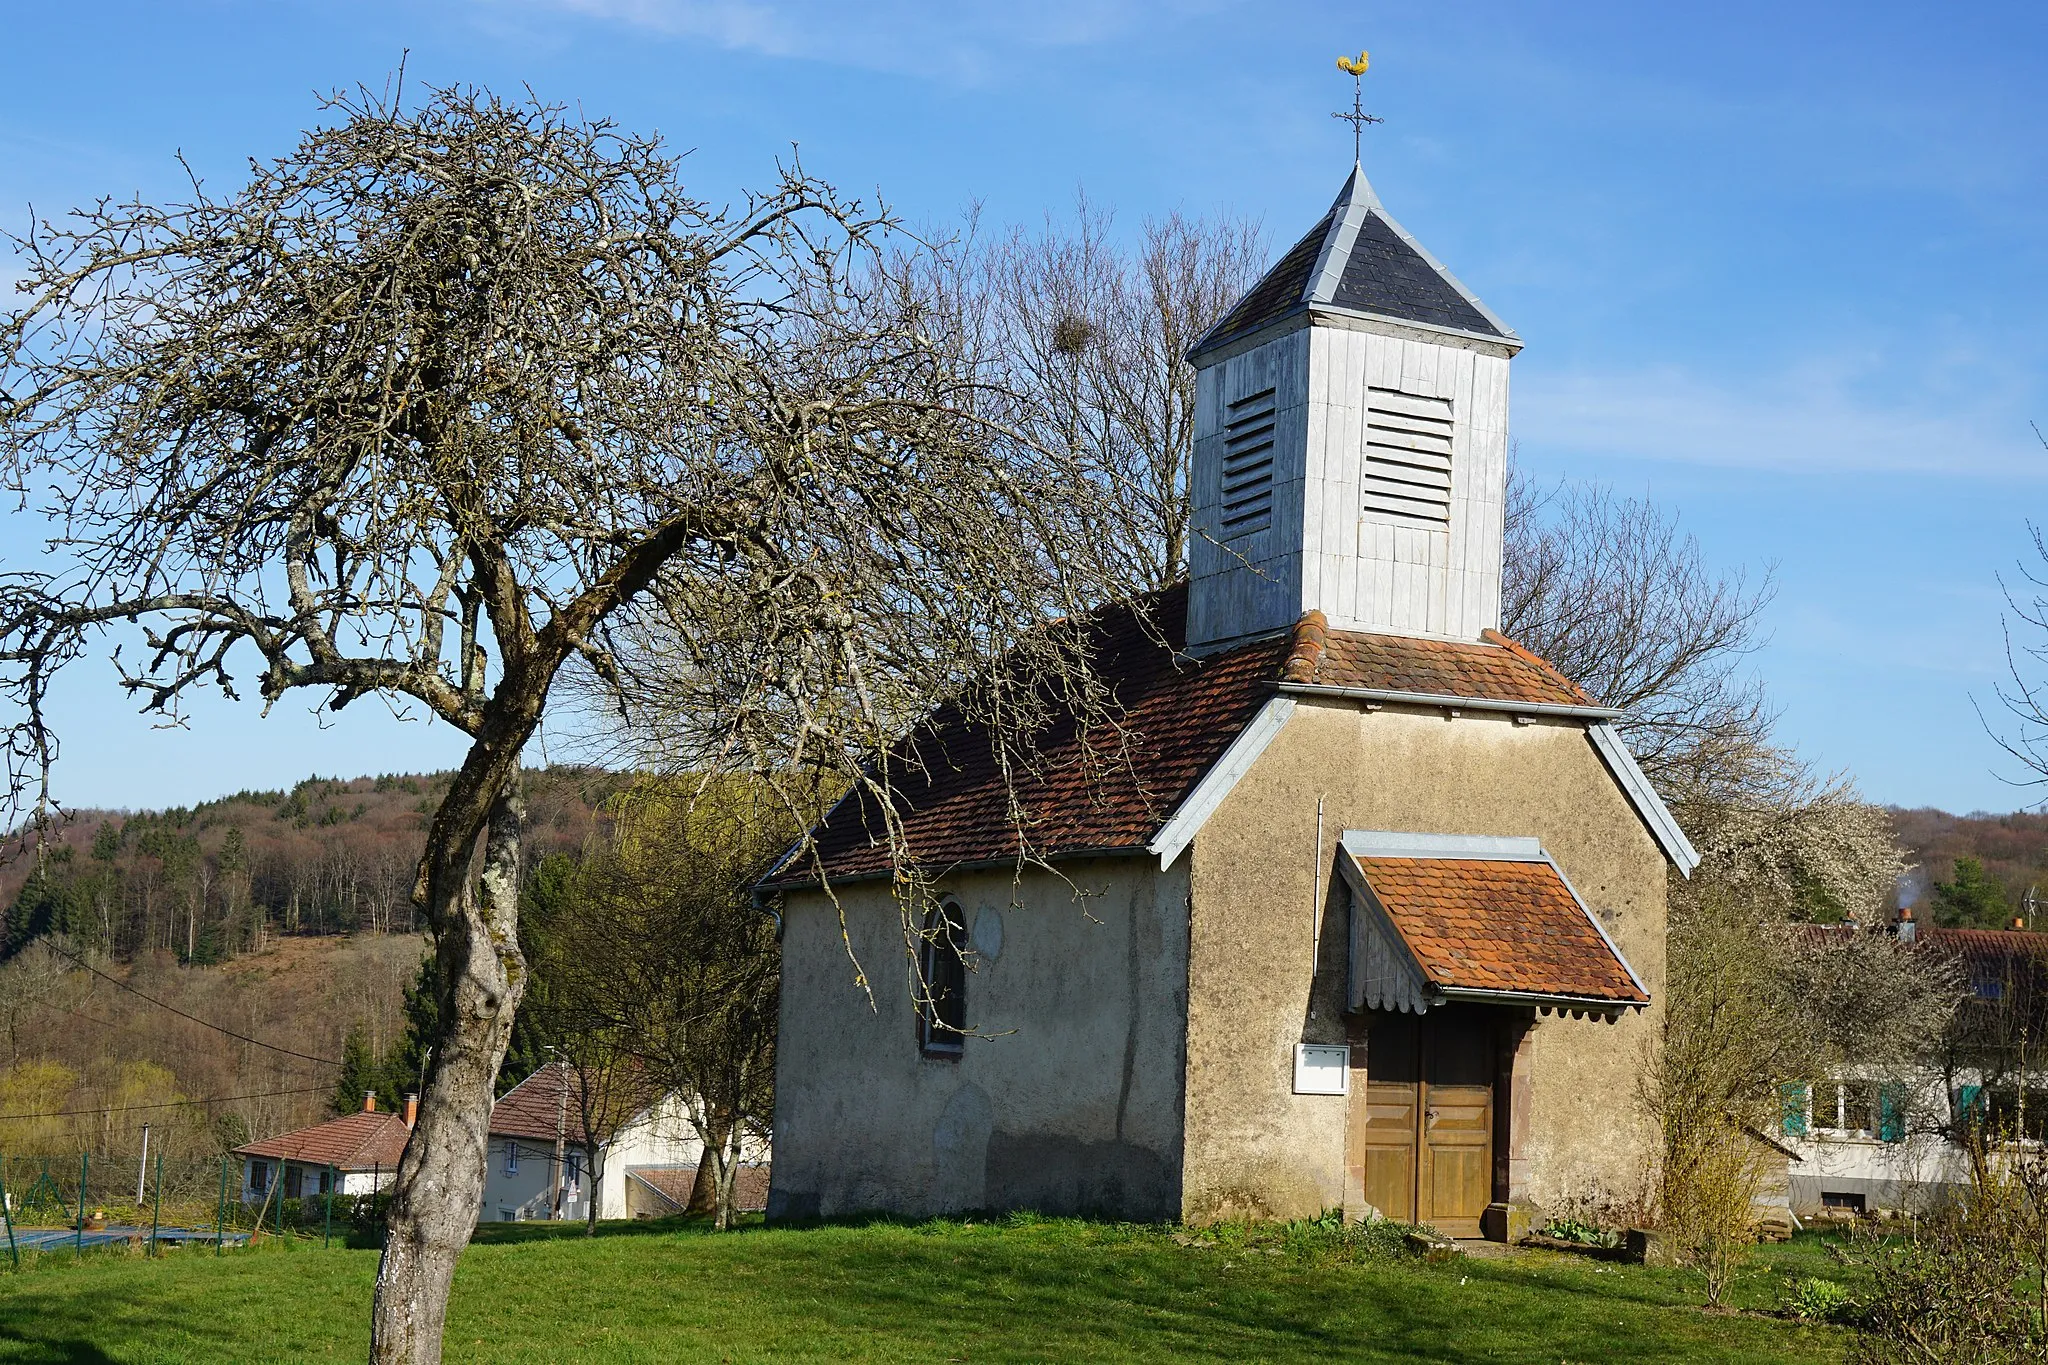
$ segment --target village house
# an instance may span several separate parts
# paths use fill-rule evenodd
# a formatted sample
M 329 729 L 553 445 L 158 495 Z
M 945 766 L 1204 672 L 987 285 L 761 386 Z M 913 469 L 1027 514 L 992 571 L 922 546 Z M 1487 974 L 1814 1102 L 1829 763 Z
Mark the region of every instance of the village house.
M 789 862 L 763 879 L 785 925 L 770 1217 L 1025 1208 L 1149 1219 L 1382 1214 L 1464 1236 L 1506 1237 L 1562 1201 L 1639 1195 L 1656 1138 L 1634 1101 L 1639 1066 L 1656 1037 L 1664 968 L 1666 871 L 1698 860 L 1613 727 L 1619 716 L 1499 631 L 1509 364 L 1523 342 L 1394 221 L 1356 168 L 1330 210 L 1189 354 L 1198 380 L 1190 582 L 1095 614 L 1096 665 L 1123 707 L 1114 762 L 1082 765 L 1083 736 L 1055 732 L 1014 790 L 1043 866 L 1021 865 L 1003 777 L 975 735 L 930 726 L 905 745 L 927 765 L 903 790 L 902 834 L 942 891 L 922 948 L 928 1007 L 889 968 L 906 960 L 889 854 L 870 810 L 850 796 L 821 825 L 818 864 Z
M 232 1153 L 242 1159 L 240 1199 L 244 1204 L 263 1204 L 274 1196 L 285 1201 L 334 1193 L 357 1195 L 373 1193 L 390 1184 L 416 1118 L 417 1096 L 406 1095 L 401 1112 L 378 1111 L 376 1094 L 370 1091 L 360 1111 L 235 1148 Z
M 672 1095 L 635 1107 L 599 1145 L 596 1180 L 589 1176 L 577 1072 L 557 1062 L 535 1071 L 495 1102 L 488 1130 L 486 1181 L 479 1206 L 479 1222 L 586 1218 L 590 1198 L 596 1198 L 598 1217 L 651 1216 L 682 1211 L 702 1150 L 680 1098 Z M 316 1197 L 333 1189 L 347 1195 L 368 1194 L 390 1185 L 416 1116 L 417 1097 L 406 1096 L 402 1113 L 380 1112 L 373 1092 L 359 1112 L 235 1148 L 243 1163 L 241 1201 L 260 1205 L 272 1197 L 272 1182 L 283 1182 L 276 1198 Z M 768 1150 L 764 1142 L 747 1146 L 740 1192 L 762 1203 L 758 1189 L 766 1178 Z
M 1903 1070 L 1850 1065 L 1834 1076 L 1781 1084 L 1784 1140 L 1800 1155 L 1791 1180 L 1791 1206 L 1803 1217 L 1888 1212 L 1923 1213 L 1965 1190 L 1971 1178 L 1970 1141 L 1986 1142 L 1994 1151 L 2010 1140 L 2048 1142 L 2048 1080 L 2040 1063 L 2028 1061 L 2029 1040 L 2040 1037 L 2048 1017 L 2048 934 L 2027 931 L 2022 920 L 2006 930 L 1918 926 L 1907 909 L 1892 929 L 1901 940 L 1954 965 L 1966 995 L 1945 1037 L 1929 1039 L 1918 1065 Z M 1808 931 L 1821 939 L 1853 930 L 1826 927 Z
M 637 1105 L 600 1141 L 595 1180 L 588 1171 L 578 1073 L 565 1063 L 556 1063 L 540 1068 L 496 1101 L 490 1122 L 485 1185 L 479 1221 L 521 1221 L 550 1218 L 583 1219 L 590 1214 L 586 1199 L 595 1198 L 598 1217 L 658 1216 L 682 1210 L 703 1150 L 681 1097 L 670 1093 L 644 1105 Z M 754 1164 L 766 1162 L 766 1144 L 752 1144 L 743 1155 Z M 560 1190 L 556 1181 L 558 1145 L 562 1155 Z M 671 1197 L 678 1184 L 683 1192 L 680 1203 Z

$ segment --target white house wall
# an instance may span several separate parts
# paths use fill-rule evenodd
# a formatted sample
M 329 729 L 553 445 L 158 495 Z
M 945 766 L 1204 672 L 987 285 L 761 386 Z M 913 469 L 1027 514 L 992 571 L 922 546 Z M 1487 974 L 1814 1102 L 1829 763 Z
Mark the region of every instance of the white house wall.
M 1820 1127 L 1809 1110 L 1807 1133 L 1782 1135 L 1781 1140 L 1800 1156 L 1789 1175 L 1793 1210 L 1804 1218 L 1824 1209 L 1827 1194 L 1863 1196 L 1866 1209 L 1922 1212 L 1941 1203 L 1971 1180 L 1967 1153 L 1937 1133 L 1911 1130 L 1933 1127 L 1936 1119 L 1945 1122 L 1949 1113 L 1948 1086 L 1943 1076 L 1928 1072 L 1909 1082 L 1905 1139 L 1886 1142 L 1876 1135 Z M 1893 1077 L 1875 1074 L 1851 1077 L 1879 1086 Z
M 266 1162 L 270 1172 L 270 1185 L 284 1180 L 285 1168 L 295 1167 L 303 1172 L 302 1198 L 318 1196 L 320 1175 L 327 1167 L 268 1158 L 245 1158 L 242 1165 L 240 1199 L 243 1204 L 261 1204 L 268 1196 L 269 1184 L 259 1191 L 253 1181 L 253 1161 Z M 351 1196 L 369 1194 L 389 1186 L 396 1176 L 396 1166 L 388 1166 L 379 1171 L 337 1172 L 339 1193 Z
M 603 1150 L 597 1184 L 598 1218 L 626 1217 L 626 1168 L 638 1166 L 696 1167 L 703 1150 L 681 1102 L 671 1096 L 622 1129 Z M 551 1216 L 554 1186 L 552 1141 L 492 1136 L 489 1147 L 489 1162 L 478 1221 L 520 1221 Z M 590 1175 L 583 1171 L 572 1199 L 565 1190 L 563 1218 L 576 1220 L 587 1216 L 582 1196 L 590 1187 Z M 520 1152 L 518 1173 L 506 1174 L 505 1150 L 515 1143 Z M 743 1152 L 744 1160 L 767 1160 L 765 1144 L 750 1144 Z M 579 1162 L 586 1159 L 579 1146 L 570 1144 L 567 1156 Z

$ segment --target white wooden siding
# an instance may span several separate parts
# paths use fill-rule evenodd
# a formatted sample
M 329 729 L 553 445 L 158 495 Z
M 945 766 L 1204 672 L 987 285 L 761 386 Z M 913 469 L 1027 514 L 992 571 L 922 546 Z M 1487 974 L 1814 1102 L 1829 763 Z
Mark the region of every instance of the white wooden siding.
M 1197 533 L 1191 547 L 1190 644 L 1197 649 L 1286 628 L 1310 607 L 1324 611 L 1333 627 L 1471 640 L 1499 623 L 1501 554 L 1507 433 L 1508 358 L 1449 340 L 1439 343 L 1396 328 L 1318 323 L 1209 365 L 1198 376 L 1197 435 L 1193 476 Z M 1367 445 L 1376 390 L 1384 406 L 1449 414 L 1448 486 L 1439 519 L 1395 514 L 1375 492 Z M 1271 516 L 1265 530 L 1227 537 L 1221 517 L 1229 406 L 1271 387 L 1274 391 Z

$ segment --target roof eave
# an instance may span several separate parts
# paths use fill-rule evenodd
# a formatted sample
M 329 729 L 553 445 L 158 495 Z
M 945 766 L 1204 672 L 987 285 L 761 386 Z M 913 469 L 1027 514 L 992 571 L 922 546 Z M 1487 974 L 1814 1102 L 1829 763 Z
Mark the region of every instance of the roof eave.
M 1497 333 L 1480 332 L 1325 302 L 1315 302 L 1303 305 L 1311 323 L 1327 320 L 1359 321 L 1482 343 L 1505 350 L 1511 356 L 1518 353 L 1526 344 L 1518 334 L 1502 325 Z
M 1253 349 L 1301 327 L 1323 323 L 1359 323 L 1470 342 L 1513 356 L 1526 344 L 1513 330 L 1504 328 L 1497 334 L 1484 333 L 1328 303 L 1303 301 L 1253 327 L 1221 333 L 1221 321 L 1184 353 L 1190 365 L 1212 358 L 1219 359 Z
M 1297 330 L 1311 321 L 1311 306 L 1304 302 L 1298 303 L 1254 326 L 1226 332 L 1222 330 L 1229 318 L 1221 319 L 1186 351 L 1185 358 L 1191 365 L 1215 352 L 1227 350 L 1232 354 L 1255 348 L 1288 332 Z
M 1603 722 L 1619 719 L 1624 713 L 1615 709 L 1596 706 L 1522 701 L 1383 689 L 1300 683 L 1280 683 L 1275 685 L 1281 693 L 1414 706 L 1435 709 L 1457 709 Z
M 1020 858 L 1014 855 L 957 861 L 945 864 L 943 870 L 931 875 L 943 877 L 965 872 L 1053 863 L 1081 858 L 1135 856 L 1148 854 L 1151 850 L 1144 844 L 1121 844 L 1063 849 L 1030 858 Z M 827 879 L 831 885 L 854 884 L 895 877 L 897 869 L 893 866 L 855 873 L 832 875 Z M 770 884 L 760 884 L 757 889 L 761 894 L 820 889 L 827 884 L 814 878 Z
M 1587 736 L 1605 765 L 1670 863 L 1687 879 L 1702 861 L 1680 825 L 1637 762 L 1611 719 L 1589 727 Z
M 1620 1000 L 1604 997 L 1545 992 L 1502 990 L 1472 987 L 1451 987 L 1433 986 L 1432 991 L 1448 1002 L 1486 1003 L 1535 1006 L 1541 1008 L 1581 1011 L 1617 1017 L 1624 1011 L 1646 1009 L 1649 1000 Z

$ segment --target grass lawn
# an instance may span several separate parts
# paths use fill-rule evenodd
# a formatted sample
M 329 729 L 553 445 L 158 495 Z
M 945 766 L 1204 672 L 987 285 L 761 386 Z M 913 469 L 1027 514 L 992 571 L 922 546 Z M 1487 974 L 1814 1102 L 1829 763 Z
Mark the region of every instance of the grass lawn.
M 1807 1362 L 1840 1359 L 1845 1332 L 1752 1315 L 1703 1313 L 1691 1276 L 1546 1254 L 1432 1265 L 1405 1258 L 1342 1259 L 1314 1246 L 1183 1244 L 1168 1230 L 1056 1220 L 746 1229 L 720 1236 L 689 1224 L 609 1224 L 595 1241 L 538 1224 L 486 1226 L 460 1265 L 447 1337 L 447 1361 L 1031 1361 L 1145 1360 L 1489 1362 Z M 109 1362 L 350 1360 L 364 1357 L 375 1251 L 317 1248 L 270 1247 L 216 1258 L 209 1252 L 176 1252 L 155 1263 L 124 1256 L 52 1257 L 19 1277 L 0 1272 L 0 1361 Z M 1761 1252 L 1736 1286 L 1738 1307 L 1773 1308 L 1788 1274 L 1819 1274 L 1855 1285 L 1816 1237 Z

